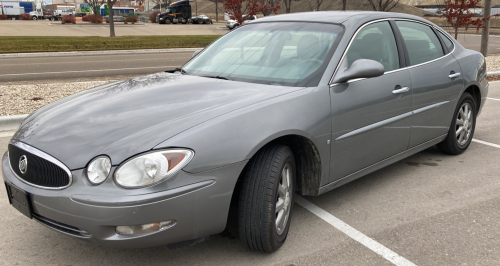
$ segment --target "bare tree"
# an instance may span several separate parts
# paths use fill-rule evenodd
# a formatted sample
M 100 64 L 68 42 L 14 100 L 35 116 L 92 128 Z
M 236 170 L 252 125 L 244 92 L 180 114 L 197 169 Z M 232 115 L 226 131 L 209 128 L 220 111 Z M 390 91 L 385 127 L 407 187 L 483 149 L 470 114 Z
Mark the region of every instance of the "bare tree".
M 90 6 L 94 14 L 94 23 L 98 24 L 98 15 L 100 15 L 100 6 L 104 4 L 104 0 L 84 0 L 84 2 Z
M 118 1 L 116 0 L 107 0 L 108 12 L 109 15 L 108 18 L 110 26 L 110 37 L 115 37 L 114 21 L 113 16 L 114 18 L 113 9 L 113 5 Z
M 290 13 L 291 11 L 291 4 L 293 0 L 284 0 L 285 6 L 285 11 L 286 13 Z
M 387 12 L 393 9 L 399 2 L 399 0 L 367 0 L 375 11 L 385 11 Z
M 312 0 L 308 2 L 309 6 L 312 11 L 319 11 L 322 4 L 323 4 L 324 0 Z
M 343 4 L 342 9 L 343 10 L 345 11 L 346 9 L 347 0 L 342 0 L 342 6 Z

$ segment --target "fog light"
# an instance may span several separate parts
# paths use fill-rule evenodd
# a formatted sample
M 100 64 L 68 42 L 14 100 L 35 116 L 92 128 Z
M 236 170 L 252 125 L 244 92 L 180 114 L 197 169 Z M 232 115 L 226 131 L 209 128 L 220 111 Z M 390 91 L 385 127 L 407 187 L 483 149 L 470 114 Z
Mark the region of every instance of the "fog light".
M 177 221 L 173 220 L 168 220 L 170 221 L 166 221 L 141 225 L 127 226 L 117 226 L 116 229 L 117 234 L 124 235 L 139 235 L 152 233 L 164 230 L 169 228 L 175 225 Z

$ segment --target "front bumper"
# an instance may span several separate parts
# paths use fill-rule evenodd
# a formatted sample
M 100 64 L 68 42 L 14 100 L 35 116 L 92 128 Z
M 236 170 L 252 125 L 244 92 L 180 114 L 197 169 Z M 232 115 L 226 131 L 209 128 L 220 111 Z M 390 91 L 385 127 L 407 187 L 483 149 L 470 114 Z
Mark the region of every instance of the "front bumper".
M 7 153 L 2 157 L 2 171 L 5 182 L 29 193 L 35 220 L 57 231 L 103 245 L 126 248 L 155 246 L 195 239 L 222 232 L 225 228 L 232 194 L 237 179 L 246 162 L 241 162 L 198 174 L 192 174 L 182 171 L 167 181 L 151 187 L 139 189 L 124 189 L 117 186 L 112 179 L 114 168 L 106 181 L 98 186 L 91 186 L 84 176 L 83 169 L 72 171 L 73 177 L 73 182 L 71 186 L 62 190 L 47 190 L 33 187 L 19 180 L 11 170 Z M 118 235 L 115 230 L 118 225 L 139 225 L 158 222 L 175 219 L 176 224 L 172 227 L 162 231 L 144 235 L 132 236 Z M 61 226 L 69 226 L 73 231 L 62 230 Z M 80 235 L 73 232 L 77 230 L 83 231 Z

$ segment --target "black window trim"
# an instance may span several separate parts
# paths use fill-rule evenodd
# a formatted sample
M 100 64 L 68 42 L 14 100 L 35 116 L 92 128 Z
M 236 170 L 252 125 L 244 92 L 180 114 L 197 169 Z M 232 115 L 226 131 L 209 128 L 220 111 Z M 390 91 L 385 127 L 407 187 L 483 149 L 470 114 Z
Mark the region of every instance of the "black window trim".
M 444 55 L 439 57 L 419 64 L 413 65 L 409 65 L 410 60 L 409 59 L 408 51 L 406 46 L 403 41 L 403 47 L 404 45 L 406 59 L 408 63 L 406 69 L 408 69 L 420 66 L 431 63 L 435 61 L 441 60 L 443 58 L 448 56 L 454 52 L 455 48 L 455 44 L 452 40 L 453 46 L 453 50 L 446 53 L 447 48 L 446 46 L 446 50 L 443 49 L 445 49 L 441 39 L 439 35 L 437 34 L 436 30 L 438 30 L 436 26 L 426 23 L 425 22 L 411 19 L 401 18 L 394 18 L 393 20 L 397 27 L 396 21 L 406 21 L 423 24 L 431 28 L 431 29 L 437 37 L 440 42 L 441 45 L 444 53 Z M 403 40 L 402 37 L 401 35 L 401 40 Z M 399 31 L 399 26 L 398 29 Z
M 391 18 L 386 18 L 369 21 L 360 26 L 354 33 L 351 38 L 340 59 L 332 75 L 328 84 L 330 88 L 340 83 L 332 83 L 352 43 L 359 32 L 365 27 L 371 24 L 383 21 L 389 21 L 393 30 L 395 36 L 398 49 L 398 53 L 401 59 L 401 53 L 403 54 L 405 63 L 401 68 L 394 70 L 386 72 L 382 75 L 393 73 L 398 71 L 407 70 L 411 68 L 417 67 L 434 62 L 450 55 L 454 52 L 456 48 L 456 44 L 450 39 L 453 44 L 453 49 L 447 53 L 442 56 L 429 61 L 424 62 L 416 65 L 410 65 L 409 57 L 407 49 L 398 26 L 397 27 L 396 21 L 408 21 L 422 24 L 430 27 L 433 31 L 439 31 L 447 37 L 437 26 L 421 21 L 412 19 L 389 17 Z M 400 45 L 404 49 L 400 52 L 399 50 Z M 439 35 L 435 32 L 435 33 L 440 41 L 441 42 Z M 354 80 L 357 81 L 358 79 Z
M 405 58 L 403 61 L 407 60 L 404 56 L 404 52 L 406 51 L 401 44 L 401 40 L 399 40 L 395 32 L 400 30 L 393 26 L 391 22 L 395 18 L 384 18 L 382 19 L 378 19 L 366 22 L 357 29 L 352 36 L 339 61 L 332 75 L 328 84 L 330 87 L 334 86 L 339 83 L 332 83 L 340 67 L 346 56 L 349 49 L 356 37 L 362 29 L 369 25 L 380 22 L 388 21 L 393 32 L 394 37 L 396 42 L 396 46 L 398 50 L 398 55 L 400 59 L 400 68 L 393 70 L 385 72 L 383 75 L 403 70 L 407 68 L 406 62 L 402 65 L 401 57 Z M 404 49 L 402 51 L 400 47 Z

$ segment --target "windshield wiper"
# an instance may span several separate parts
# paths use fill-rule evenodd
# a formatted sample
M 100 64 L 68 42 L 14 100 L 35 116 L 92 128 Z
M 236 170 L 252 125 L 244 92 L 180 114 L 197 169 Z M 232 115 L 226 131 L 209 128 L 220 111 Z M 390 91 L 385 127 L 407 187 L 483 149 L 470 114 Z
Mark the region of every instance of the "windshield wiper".
M 183 69 L 181 68 L 177 68 L 173 71 L 179 72 L 184 75 L 188 73 Z
M 210 78 L 218 79 L 227 80 L 231 80 L 227 77 L 221 76 L 201 76 L 203 77 Z

